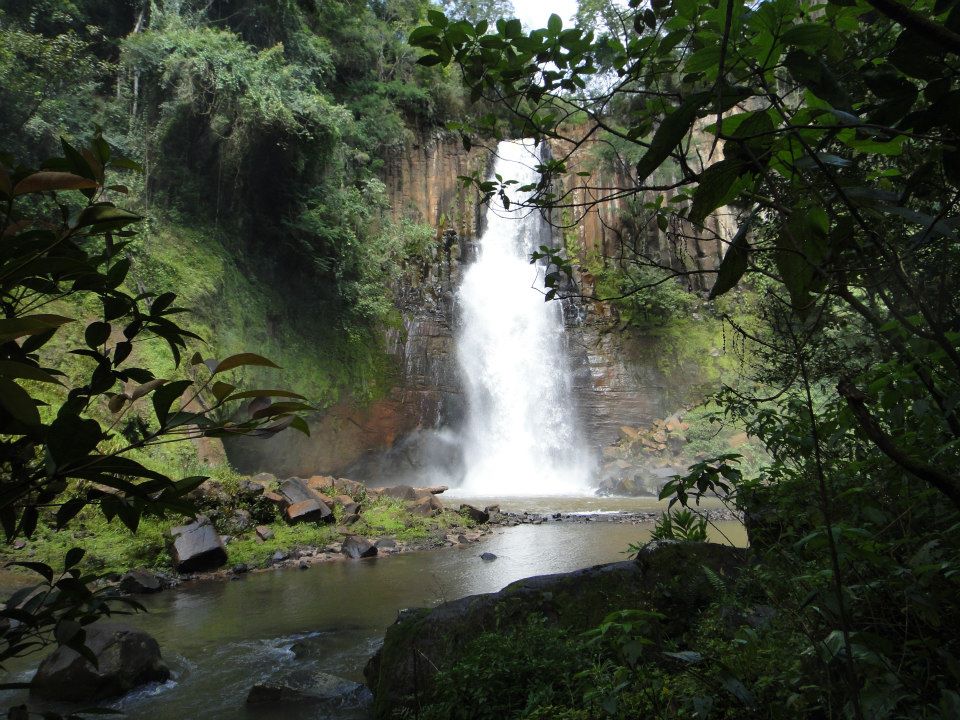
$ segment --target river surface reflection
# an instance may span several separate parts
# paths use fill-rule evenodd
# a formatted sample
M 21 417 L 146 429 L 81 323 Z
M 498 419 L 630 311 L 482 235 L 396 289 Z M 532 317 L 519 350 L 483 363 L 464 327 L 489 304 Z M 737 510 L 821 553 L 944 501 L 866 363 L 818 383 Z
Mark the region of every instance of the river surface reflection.
M 651 526 L 594 521 L 585 523 L 562 522 L 504 528 L 479 543 L 461 547 L 357 561 L 330 562 L 304 570 L 290 569 L 253 573 L 233 581 L 194 582 L 144 599 L 150 613 L 128 619 L 157 637 L 166 659 L 176 673 L 173 682 L 133 693 L 114 705 L 132 719 L 182 720 L 194 718 L 209 720 L 319 717 L 315 711 L 265 707 L 247 708 L 244 703 L 249 686 L 308 666 L 361 682 L 363 666 L 381 641 L 383 633 L 401 608 L 432 605 L 471 594 L 495 591 L 516 580 L 533 575 L 565 571 L 625 559 L 628 545 L 648 539 Z M 742 526 L 733 522 L 720 524 L 725 534 L 738 545 L 747 542 Z M 309 659 L 296 658 L 290 646 L 304 640 L 312 649 Z M 491 551 L 499 558 L 485 563 L 478 554 Z M 365 717 L 355 711 L 335 716 L 344 719 Z M 16 674 L 28 680 L 28 671 Z

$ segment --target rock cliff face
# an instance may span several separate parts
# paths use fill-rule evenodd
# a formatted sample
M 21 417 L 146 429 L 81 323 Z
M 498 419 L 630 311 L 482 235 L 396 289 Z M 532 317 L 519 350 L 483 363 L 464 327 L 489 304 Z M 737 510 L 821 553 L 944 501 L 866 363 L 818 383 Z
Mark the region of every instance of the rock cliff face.
M 433 259 L 394 290 L 403 319 L 402 326 L 386 332 L 386 349 L 397 365 L 397 382 L 387 397 L 362 408 L 345 401 L 311 424 L 311 438 L 289 431 L 264 442 L 233 441 L 228 448 L 232 463 L 242 471 L 300 475 L 342 473 L 369 480 L 417 477 L 430 462 L 439 462 L 456 475 L 460 452 L 443 428 L 456 428 L 463 417 L 462 383 L 454 343 L 456 320 L 455 295 L 463 265 L 474 259 L 483 214 L 476 190 L 464 187 L 457 177 L 487 170 L 492 157 L 483 147 L 465 151 L 458 138 L 436 134 L 388 158 L 384 177 L 395 216 L 436 227 L 437 239 Z M 611 331 L 612 319 L 605 305 L 568 302 L 565 311 L 568 345 L 575 373 L 577 406 L 588 444 L 596 449 L 615 441 L 619 426 L 645 424 L 674 410 L 664 405 L 665 388 L 697 383 L 697 379 L 675 371 L 667 378 L 660 363 L 651 362 L 654 340 Z M 558 143 L 550 147 L 554 157 L 567 156 L 570 170 L 593 172 L 589 179 L 571 175 L 570 197 L 585 209 L 574 221 L 557 213 L 551 220 L 557 227 L 573 224 L 583 253 L 594 251 L 615 255 L 627 238 L 624 222 L 625 201 L 590 205 L 604 189 L 630 186 L 629 172 L 599 165 L 590 142 L 574 152 Z M 710 232 L 698 234 L 686 226 L 663 234 L 655 227 L 640 229 L 645 250 L 678 269 L 697 270 L 689 279 L 692 290 L 708 287 L 722 254 L 722 245 Z M 732 234 L 721 214 L 712 219 L 714 233 L 727 238 Z M 592 278 L 587 273 L 577 279 L 584 293 L 592 291 Z M 562 229 L 552 239 L 558 246 L 562 240 Z M 629 242 L 636 242 L 637 231 L 633 227 Z
M 233 465 L 243 472 L 269 471 L 282 476 L 345 473 L 367 479 L 390 475 L 395 478 L 416 470 L 423 464 L 419 456 L 451 454 L 446 464 L 456 464 L 455 452 L 429 430 L 457 422 L 462 415 L 461 385 L 454 349 L 453 310 L 454 296 L 460 277 L 460 266 L 473 256 L 480 221 L 479 196 L 475 190 L 462 186 L 457 177 L 486 170 L 491 156 L 482 147 L 466 152 L 459 140 L 436 134 L 388 157 L 384 176 L 393 216 L 436 227 L 436 241 L 432 260 L 408 275 L 394 291 L 403 326 L 386 330 L 385 349 L 395 365 L 398 380 L 386 397 L 361 408 L 349 400 L 329 408 L 323 416 L 312 421 L 310 438 L 289 430 L 271 439 L 251 441 L 243 438 L 227 441 L 229 456 Z

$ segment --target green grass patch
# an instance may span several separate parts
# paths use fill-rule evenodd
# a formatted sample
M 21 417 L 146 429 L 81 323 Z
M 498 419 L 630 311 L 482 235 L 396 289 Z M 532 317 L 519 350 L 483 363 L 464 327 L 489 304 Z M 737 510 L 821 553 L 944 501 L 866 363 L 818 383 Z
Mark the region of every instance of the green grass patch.
M 340 538 L 335 525 L 320 525 L 309 523 L 290 525 L 280 522 L 276 522 L 269 525 L 274 534 L 274 538 L 264 541 L 258 540 L 254 533 L 249 533 L 240 538 L 234 539 L 227 547 L 229 564 L 245 563 L 252 567 L 264 566 L 277 551 L 286 551 L 299 547 L 323 547 Z
M 451 513 L 442 513 L 438 516 L 429 518 L 410 514 L 403 501 L 386 498 L 381 498 L 362 513 L 361 520 L 354 528 L 358 534 L 370 536 L 389 535 L 405 541 L 426 538 L 433 532 L 459 526 L 470 526 L 470 520 Z
M 82 547 L 87 551 L 80 567 L 85 571 L 100 573 L 121 573 L 136 567 L 159 569 L 169 569 L 171 562 L 167 547 L 170 537 L 168 531 L 171 526 L 181 522 L 184 518 L 143 518 L 136 533 L 132 532 L 116 519 L 109 523 L 96 508 L 88 507 L 81 512 L 68 528 L 58 531 L 46 524 L 40 523 L 33 538 L 29 540 L 26 550 L 9 552 L 5 558 L 9 560 L 26 560 L 43 562 L 54 568 L 62 568 L 65 552 L 74 547 Z

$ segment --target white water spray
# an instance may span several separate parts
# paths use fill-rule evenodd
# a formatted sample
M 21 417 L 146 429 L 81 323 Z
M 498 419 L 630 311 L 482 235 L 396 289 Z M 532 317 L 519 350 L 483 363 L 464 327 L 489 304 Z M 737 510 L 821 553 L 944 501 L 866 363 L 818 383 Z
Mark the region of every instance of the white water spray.
M 466 382 L 467 418 L 464 438 L 466 474 L 459 493 L 493 496 L 579 494 L 587 493 L 588 455 L 577 431 L 570 370 L 564 348 L 564 326 L 559 302 L 544 302 L 544 267 L 529 263 L 529 255 L 542 241 L 545 222 L 539 211 L 512 206 L 508 211 L 497 198 L 488 207 L 477 261 L 467 268 L 458 295 L 462 324 L 457 340 L 458 359 Z M 500 142 L 493 173 L 520 182 L 517 187 L 537 182 L 537 147 L 531 140 Z

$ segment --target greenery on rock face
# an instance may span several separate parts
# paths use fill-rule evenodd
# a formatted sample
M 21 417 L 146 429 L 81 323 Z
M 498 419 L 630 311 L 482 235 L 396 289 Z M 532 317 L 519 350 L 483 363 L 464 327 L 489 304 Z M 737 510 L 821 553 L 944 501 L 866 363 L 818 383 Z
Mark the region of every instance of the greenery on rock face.
M 666 257 L 639 246 L 592 271 L 615 297 L 634 292 L 638 303 L 618 301 L 631 322 L 648 323 L 659 313 L 657 283 L 665 277 L 704 278 L 715 301 L 743 283 L 756 295 L 755 322 L 748 325 L 725 311 L 726 329 L 748 348 L 740 381 L 719 387 L 714 399 L 725 414 L 763 443 L 770 456 L 744 477 L 731 453 L 695 465 L 687 479 L 668 485 L 668 494 L 685 506 L 714 491 L 744 512 L 759 569 L 734 589 L 718 588 L 718 614 L 705 614 L 699 631 L 681 639 L 680 656 L 658 659 L 639 674 L 621 658 L 609 716 L 712 717 L 950 718 L 960 713 L 960 636 L 946 619 L 958 613 L 956 581 L 960 556 L 960 428 L 956 411 L 960 388 L 960 311 L 958 307 L 958 74 L 960 59 L 960 4 L 951 0 L 834 0 L 816 5 L 789 0 L 632 2 L 627 7 L 601 1 L 580 3 L 581 28 L 566 28 L 555 14 L 544 28 L 527 33 L 516 20 L 487 25 L 434 17 L 410 36 L 430 66 L 460 68 L 473 97 L 503 104 L 505 116 L 481 118 L 474 130 L 555 139 L 560 147 L 578 147 L 585 133 L 605 145 L 604 157 L 626 177 L 614 190 L 596 181 L 595 196 L 621 202 L 633 195 L 644 227 L 663 233 L 677 250 Z M 572 209 L 562 181 L 569 158 L 561 155 L 544 163 L 531 205 Z M 684 252 L 691 229 L 725 248 L 719 268 L 702 267 Z M 550 296 L 562 295 L 582 258 L 543 248 L 541 254 L 556 265 Z M 756 602 L 771 607 L 773 623 L 722 622 L 724 605 L 742 616 Z M 514 192 L 508 180 L 475 179 L 474 185 L 489 196 Z M 729 238 L 706 220 L 721 207 L 737 227 Z M 664 678 L 676 659 L 688 666 L 682 682 Z
M 310 409 L 296 393 L 282 390 L 240 390 L 233 371 L 249 366 L 276 367 L 268 360 L 252 352 L 205 360 L 198 352 L 181 364 L 188 341 L 200 339 L 177 323 L 176 293 L 132 290 L 127 281 L 131 263 L 124 253 L 142 217 L 113 203 L 112 195 L 123 191 L 108 180 L 115 167 L 136 168 L 97 132 L 89 145 L 78 148 L 63 140 L 63 155 L 48 159 L 36 170 L 7 157 L 0 158 L 0 200 L 4 207 L 0 235 L 5 241 L 0 252 L 0 343 L 0 456 L 0 524 L 7 544 L 54 529 L 62 532 L 46 549 L 67 543 L 59 574 L 47 563 L 22 559 L 12 563 L 35 573 L 44 581 L 11 597 L 0 613 L 0 663 L 36 651 L 53 640 L 90 658 L 84 627 L 101 617 L 137 604 L 90 587 L 95 578 L 83 562 L 86 551 L 67 530 L 81 513 L 101 527 L 115 520 L 135 533 L 144 518 L 161 519 L 194 513 L 188 496 L 206 477 L 158 472 L 137 459 L 155 447 L 233 435 L 271 435 L 289 426 L 307 432 L 306 422 L 296 412 Z M 172 359 L 171 372 L 162 377 L 138 362 L 151 354 L 134 351 L 162 343 Z M 153 523 L 142 537 L 124 547 L 131 559 L 147 553 L 159 529 Z
M 268 7 L 258 2 L 122 2 L 39 0 L 0 3 L 0 75 L 3 81 L 0 124 L 5 149 L 30 162 L 51 154 L 61 136 L 84 138 L 98 122 L 111 142 L 144 165 L 144 176 L 120 180 L 129 187 L 128 205 L 150 218 L 145 231 L 129 250 L 135 261 L 131 277 L 143 286 L 173 287 L 195 314 L 184 322 L 223 354 L 253 346 L 270 352 L 282 368 L 279 379 L 322 405 L 347 396 L 363 402 L 381 396 L 391 381 L 379 328 L 397 321 L 389 293 L 399 274 L 429 251 L 428 229 L 393 220 L 379 173 L 388 154 L 461 108 L 459 84 L 452 78 L 439 80 L 418 65 L 403 36 L 426 12 L 426 3 L 344 1 L 309 5 L 287 2 Z
M 91 586 L 98 572 L 169 563 L 164 529 L 197 510 L 189 494 L 210 473 L 194 448 L 224 435 L 268 435 L 289 426 L 307 430 L 298 413 L 348 397 L 361 402 L 383 395 L 392 378 L 381 340 L 383 327 L 397 321 L 390 293 L 404 271 L 432 256 L 433 230 L 393 219 L 379 173 L 388 154 L 459 106 L 459 83 L 425 78 L 403 36 L 426 13 L 425 3 L 298 3 L 68 0 L 0 1 L 0 210 L 3 361 L 0 421 L 4 452 L 0 518 L 7 542 L 26 537 L 24 567 L 43 576 L 39 592 L 23 591 L 3 609 L 0 660 L 27 654 L 54 640 L 86 653 L 84 627 L 121 603 Z M 329 529 L 276 526 L 275 538 L 257 547 L 239 545 L 233 555 L 258 559 L 275 544 L 321 541 L 333 535 Z M 241 390 L 268 377 L 272 386 L 297 389 L 317 404 L 308 407 L 293 390 Z M 229 485 L 238 479 L 220 457 L 211 473 Z M 265 374 L 275 363 L 244 350 L 252 347 L 285 365 L 278 377 Z

